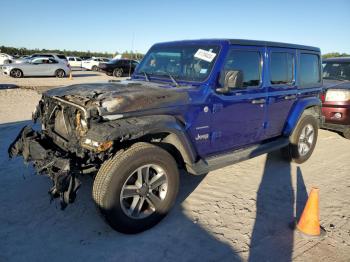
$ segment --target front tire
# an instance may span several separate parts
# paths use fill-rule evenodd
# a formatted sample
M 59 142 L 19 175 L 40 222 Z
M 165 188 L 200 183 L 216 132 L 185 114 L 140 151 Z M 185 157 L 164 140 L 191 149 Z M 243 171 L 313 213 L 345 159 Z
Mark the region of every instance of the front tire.
M 12 69 L 10 72 L 10 76 L 14 78 L 19 78 L 23 77 L 23 72 L 19 69 Z
M 179 184 L 179 172 L 175 160 L 168 152 L 161 148 L 148 143 L 136 143 L 125 151 L 120 151 L 112 158 L 106 161 L 101 167 L 96 176 L 93 186 L 93 197 L 95 202 L 109 224 L 116 230 L 123 233 L 132 234 L 138 233 L 148 229 L 154 226 L 164 218 L 174 204 L 178 190 Z
M 55 76 L 58 78 L 64 78 L 66 75 L 65 71 L 63 69 L 59 69 L 55 71 Z
M 318 133 L 318 122 L 314 116 L 305 114 L 301 116 L 301 118 L 298 123 L 291 136 L 290 137 L 290 143 L 288 146 L 281 149 L 283 155 L 286 160 L 294 162 L 299 164 L 303 163 L 308 160 L 311 156 L 315 147 L 317 141 Z
M 98 71 L 98 67 L 95 65 L 93 66 L 92 67 L 92 71 Z

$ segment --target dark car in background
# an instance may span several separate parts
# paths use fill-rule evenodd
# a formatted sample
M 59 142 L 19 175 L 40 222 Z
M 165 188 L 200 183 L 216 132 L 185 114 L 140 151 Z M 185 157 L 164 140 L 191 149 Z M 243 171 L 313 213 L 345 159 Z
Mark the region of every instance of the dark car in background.
M 130 59 L 114 59 L 109 62 L 101 64 L 99 66 L 100 71 L 104 72 L 108 75 L 112 75 L 116 77 L 121 77 L 126 75 L 130 75 L 132 74 L 139 63 L 138 61 Z
M 325 123 L 323 124 L 323 128 L 341 132 L 345 138 L 350 139 L 350 57 L 341 57 L 339 58 L 331 58 L 323 60 L 323 70 L 324 88 L 322 98 L 323 105 L 322 110 L 323 115 L 325 118 Z

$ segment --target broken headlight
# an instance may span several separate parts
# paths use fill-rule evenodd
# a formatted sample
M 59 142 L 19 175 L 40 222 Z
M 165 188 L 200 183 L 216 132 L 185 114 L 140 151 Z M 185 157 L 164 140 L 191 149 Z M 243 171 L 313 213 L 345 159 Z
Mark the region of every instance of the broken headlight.
M 87 149 L 99 152 L 102 152 L 107 150 L 112 147 L 113 143 L 113 141 L 107 141 L 101 142 L 95 141 L 91 139 L 87 138 L 85 138 L 82 142 L 82 146 Z

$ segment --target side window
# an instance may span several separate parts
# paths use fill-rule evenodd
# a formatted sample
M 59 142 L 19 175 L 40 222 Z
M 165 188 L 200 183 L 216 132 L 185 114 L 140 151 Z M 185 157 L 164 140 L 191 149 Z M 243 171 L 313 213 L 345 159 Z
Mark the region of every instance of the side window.
M 228 54 L 224 66 L 224 71 L 233 70 L 237 70 L 241 71 L 243 78 L 243 87 L 253 86 L 257 86 L 260 84 L 261 74 L 261 56 L 259 52 L 255 51 L 249 51 L 237 50 L 231 49 Z
M 316 85 L 320 83 L 321 81 L 319 57 L 318 55 L 312 54 L 301 53 L 300 58 L 300 65 L 299 70 L 300 70 L 299 74 L 300 78 L 300 84 L 302 87 L 306 87 L 312 85 Z
M 76 61 L 82 61 L 82 59 L 80 58 L 76 58 Z
M 37 59 L 33 60 L 33 62 L 31 63 L 36 64 L 43 64 L 46 59 L 42 58 Z
M 70 58 L 67 60 L 71 61 L 75 61 L 74 58 Z
M 270 65 L 270 71 L 271 83 L 272 85 L 279 84 L 292 84 L 293 82 L 294 70 L 293 71 L 294 65 L 294 57 L 292 54 L 283 52 L 272 52 L 271 54 Z
M 55 64 L 59 62 L 52 58 L 49 58 L 49 63 L 51 64 Z

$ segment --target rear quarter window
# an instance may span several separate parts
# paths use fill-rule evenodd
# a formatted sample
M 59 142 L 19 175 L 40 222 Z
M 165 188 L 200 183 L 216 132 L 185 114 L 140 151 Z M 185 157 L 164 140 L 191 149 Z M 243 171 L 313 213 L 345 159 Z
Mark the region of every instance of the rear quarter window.
M 67 60 L 66 56 L 62 55 L 57 55 L 58 58 L 61 59 Z
M 309 87 L 318 86 L 321 82 L 320 60 L 319 56 L 315 54 L 303 53 L 301 53 L 300 56 L 299 77 L 301 87 Z

